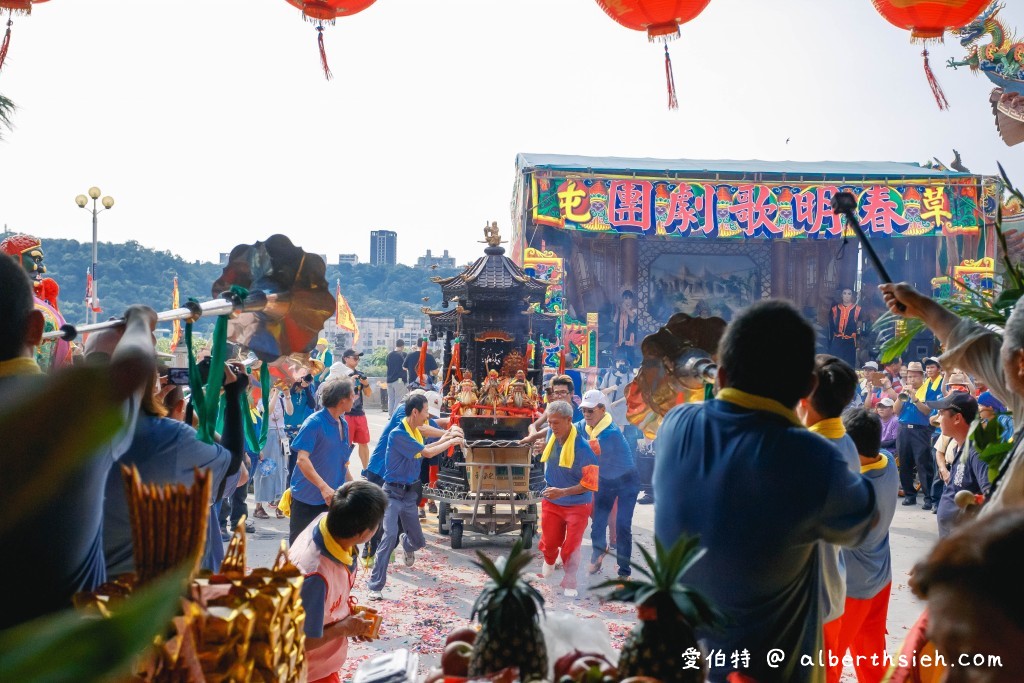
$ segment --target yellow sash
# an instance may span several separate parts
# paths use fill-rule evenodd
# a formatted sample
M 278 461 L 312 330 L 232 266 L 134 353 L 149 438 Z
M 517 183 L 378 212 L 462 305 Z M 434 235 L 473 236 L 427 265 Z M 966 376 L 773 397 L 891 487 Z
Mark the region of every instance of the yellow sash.
M 0 361 L 0 377 L 31 375 L 42 374 L 42 370 L 38 365 L 35 359 L 31 357 L 17 357 L 4 361 Z
M 841 418 L 830 418 L 824 419 L 809 427 L 810 431 L 829 439 L 838 439 L 846 434 L 846 430 Z
M 278 503 L 278 509 L 286 516 L 290 517 L 290 507 L 292 500 L 291 486 L 289 486 L 282 495 Z
M 424 438 L 418 428 L 412 428 L 408 422 L 408 418 L 402 419 L 402 425 L 407 434 L 421 445 L 424 445 Z M 417 453 L 415 458 L 422 458 L 422 453 Z
M 613 422 L 610 414 L 606 413 L 604 417 L 600 420 L 596 426 L 592 428 L 588 425 L 585 426 L 586 434 L 592 439 L 597 439 L 602 431 L 609 427 Z
M 572 426 L 568 436 L 562 446 L 560 451 L 559 460 L 559 466 L 567 468 L 572 468 L 575 457 L 575 443 L 577 436 L 576 426 Z M 547 462 L 553 451 L 556 442 L 556 438 L 553 431 L 540 459 L 542 463 Z
M 351 566 L 353 563 L 352 553 L 354 547 L 347 550 L 341 547 L 333 537 L 328 530 L 327 523 L 327 517 L 325 514 L 320 520 L 318 527 L 321 533 L 325 547 L 329 555 L 345 566 Z
M 752 410 L 767 412 L 778 415 L 785 418 L 795 426 L 800 427 L 804 426 L 793 410 L 789 409 L 779 402 L 768 398 L 752 394 L 733 388 L 722 388 L 716 396 L 717 399 L 745 408 Z
M 941 375 L 933 379 L 929 380 L 926 378 L 922 385 L 915 391 L 915 396 L 918 401 L 925 402 L 927 399 L 927 392 L 929 389 L 933 391 L 937 390 L 940 386 L 942 381 Z

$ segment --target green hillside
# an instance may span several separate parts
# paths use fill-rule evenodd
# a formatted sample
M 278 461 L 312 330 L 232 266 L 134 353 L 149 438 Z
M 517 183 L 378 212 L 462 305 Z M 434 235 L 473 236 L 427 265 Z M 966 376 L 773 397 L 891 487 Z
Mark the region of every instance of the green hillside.
M 220 265 L 207 262 L 189 262 L 167 251 L 157 251 L 141 246 L 137 241 L 123 243 L 100 242 L 99 246 L 98 291 L 103 311 L 99 317 L 119 315 L 129 304 L 142 303 L 161 311 L 170 308 L 173 277 L 178 276 L 182 302 L 189 297 L 205 300 L 211 297 L 210 287 L 223 271 Z M 416 315 L 424 304 L 422 297 L 429 296 L 431 305 L 439 304 L 440 289 L 428 279 L 435 275 L 448 277 L 459 271 L 448 269 L 429 271 L 402 265 L 393 266 L 347 265 L 328 266 L 327 277 L 333 294 L 335 281 L 340 278 L 343 292 L 357 317 L 383 317 Z M 91 259 L 91 244 L 74 240 L 42 238 L 48 275 L 60 283 L 60 309 L 69 322 L 81 323 L 85 315 L 84 299 L 86 275 Z M 212 321 L 197 325 L 197 331 L 209 331 Z

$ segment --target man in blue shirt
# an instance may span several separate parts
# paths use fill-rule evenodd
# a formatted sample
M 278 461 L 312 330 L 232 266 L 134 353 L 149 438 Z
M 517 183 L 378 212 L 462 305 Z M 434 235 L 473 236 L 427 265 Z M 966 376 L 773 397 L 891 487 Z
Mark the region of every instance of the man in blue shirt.
M 384 489 L 389 501 L 383 524 L 384 534 L 377 554 L 386 559 L 400 544 L 405 565 L 410 568 L 415 562 L 414 553 L 426 545 L 417 513 L 420 494 L 421 459 L 433 457 L 461 441 L 462 437 L 451 433 L 428 446 L 421 428 L 430 420 L 426 395 L 414 394 L 407 397 L 405 404 L 406 417 L 388 435 L 384 472 Z M 388 561 L 375 562 L 368 586 L 371 599 L 383 599 L 382 591 L 387 579 Z M 399 521 L 404 531 L 399 531 Z
M 666 415 L 656 440 L 655 480 L 655 534 L 669 548 L 684 534 L 698 535 L 707 554 L 688 571 L 683 581 L 704 593 L 730 620 L 720 631 L 698 630 L 706 651 L 749 651 L 751 666 L 740 671 L 755 680 L 794 683 L 824 680 L 824 669 L 800 664 L 802 656 L 817 658 L 822 648 L 821 572 L 819 542 L 855 545 L 863 539 L 876 516 L 873 490 L 860 474 L 854 474 L 834 445 L 805 429 L 792 409 L 814 389 L 815 331 L 789 302 L 770 300 L 752 304 L 732 321 L 718 347 L 720 390 L 715 400 L 677 406 Z M 724 666 L 711 666 L 708 681 L 720 683 L 732 672 L 727 660 Z M 781 649 L 785 661 L 768 663 L 769 650 Z
M 938 411 L 941 434 L 955 440 L 957 444 L 953 462 L 947 471 L 939 471 L 946 487 L 937 505 L 937 517 L 939 537 L 944 538 L 950 534 L 959 515 L 959 508 L 955 501 L 956 494 L 963 489 L 976 494 L 988 494 L 991 487 L 988 476 L 988 465 L 981 460 L 968 435 L 971 424 L 978 415 L 978 404 L 975 398 L 966 392 L 954 392 L 944 399 L 929 403 L 929 407 Z
M 384 475 L 388 440 L 392 431 L 399 427 L 406 416 L 404 402 L 395 411 L 379 438 L 366 468 L 361 473 L 364 479 L 383 488 L 385 482 Z M 441 439 L 450 434 L 463 435 L 462 429 L 456 426 L 447 431 L 441 427 L 442 422 L 447 426 L 447 420 L 437 421 L 440 417 L 441 397 L 435 392 L 425 392 L 421 389 L 415 389 L 409 395 L 422 395 L 427 397 L 428 403 L 429 422 L 419 428 L 421 433 L 430 440 Z M 383 524 L 369 541 L 362 548 L 362 561 L 365 568 L 373 565 L 376 551 L 383 537 Z
M 577 576 L 581 542 L 591 513 L 593 492 L 598 489 L 599 471 L 598 460 L 587 439 L 571 420 L 573 410 L 569 403 L 559 400 L 550 402 L 546 413 L 551 434 L 540 460 L 546 464 L 545 471 L 546 488 L 542 490 L 541 538 L 539 548 L 544 557 L 542 577 L 546 579 L 553 573 L 557 559 L 561 557 L 565 572 L 561 585 L 566 597 L 577 597 Z
M 328 381 L 322 387 L 321 394 L 324 407 L 307 418 L 291 445 L 297 452 L 296 468 L 291 480 L 290 544 L 320 514 L 327 511 L 336 489 L 351 478 L 348 468 L 348 463 L 352 448 L 348 435 L 348 428 L 343 416 L 352 406 L 354 399 L 353 384 L 348 378 Z
M 904 492 L 903 506 L 914 506 L 917 501 L 914 481 L 915 471 L 924 497 L 924 511 L 931 510 L 934 503 L 931 496 L 931 485 L 935 472 L 931 438 L 933 430 L 929 420 L 932 410 L 927 406 L 928 396 L 929 389 L 924 383 L 924 369 L 920 362 L 910 362 L 907 366 L 907 384 L 894 406 L 901 425 L 897 441 L 901 487 Z
M 607 548 L 606 538 L 610 513 L 617 501 L 615 520 L 616 541 L 615 546 L 619 578 L 628 578 L 631 573 L 630 561 L 632 548 L 632 520 L 640 486 L 640 482 L 632 451 L 622 432 L 615 423 L 607 409 L 608 397 L 600 390 L 591 390 L 585 393 L 580 406 L 585 419 L 575 424 L 577 431 L 585 435 L 599 462 L 599 479 L 598 488 L 594 495 L 593 519 L 591 535 L 593 548 L 591 557 L 590 574 L 599 573 Z

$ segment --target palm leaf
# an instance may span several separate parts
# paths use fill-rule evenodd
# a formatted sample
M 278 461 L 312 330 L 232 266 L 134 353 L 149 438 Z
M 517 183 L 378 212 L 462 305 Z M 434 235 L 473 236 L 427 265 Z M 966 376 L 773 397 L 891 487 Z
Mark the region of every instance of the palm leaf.
M 24 683 L 51 681 L 92 681 L 109 680 L 127 672 L 133 659 L 144 651 L 154 638 L 168 628 L 174 615 L 180 608 L 180 598 L 189 575 L 189 568 L 182 568 L 165 576 L 118 604 L 116 612 L 109 618 L 90 617 L 71 609 L 0 632 L 0 671 L 4 671 L 4 679 Z
M 894 359 L 902 356 L 907 350 L 915 337 L 920 333 L 925 330 L 925 326 L 924 322 L 918 319 L 908 319 L 905 332 L 885 342 L 881 348 L 881 355 L 880 359 L 883 364 L 888 363 Z

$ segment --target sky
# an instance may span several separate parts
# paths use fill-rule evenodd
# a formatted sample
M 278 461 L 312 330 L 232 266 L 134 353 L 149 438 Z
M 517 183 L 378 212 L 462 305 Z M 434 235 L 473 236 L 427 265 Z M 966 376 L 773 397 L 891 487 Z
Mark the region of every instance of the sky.
M 281 231 L 313 253 L 355 253 L 368 260 L 370 229 L 397 230 L 399 262 L 411 263 L 427 250 L 449 250 L 461 264 L 479 256 L 484 223 L 495 219 L 508 237 L 517 152 L 702 159 L 950 161 L 955 147 L 973 172 L 995 173 L 997 160 L 1024 186 L 1024 144 L 1008 149 L 997 135 L 987 97 L 992 85 L 982 76 L 944 68 L 945 60 L 966 55 L 955 39 L 931 47 L 932 65 L 952 107 L 940 113 L 924 77 L 919 46 L 878 14 L 869 0 L 713 0 L 670 46 L 680 109 L 666 109 L 662 47 L 612 21 L 593 0 L 383 0 L 324 29 L 333 81 L 324 81 L 313 29 L 286 0 L 179 0 L 173 3 L 132 0 L 51 0 L 15 21 L 11 47 L 0 78 L 0 91 L 20 106 L 0 145 L 0 227 L 44 237 L 91 240 L 91 218 L 73 199 L 94 185 L 115 199 L 115 207 L 99 216 L 100 241 L 127 241 L 203 260 Z M 1009 0 L 1000 17 L 1024 32 L 1024 1 Z

